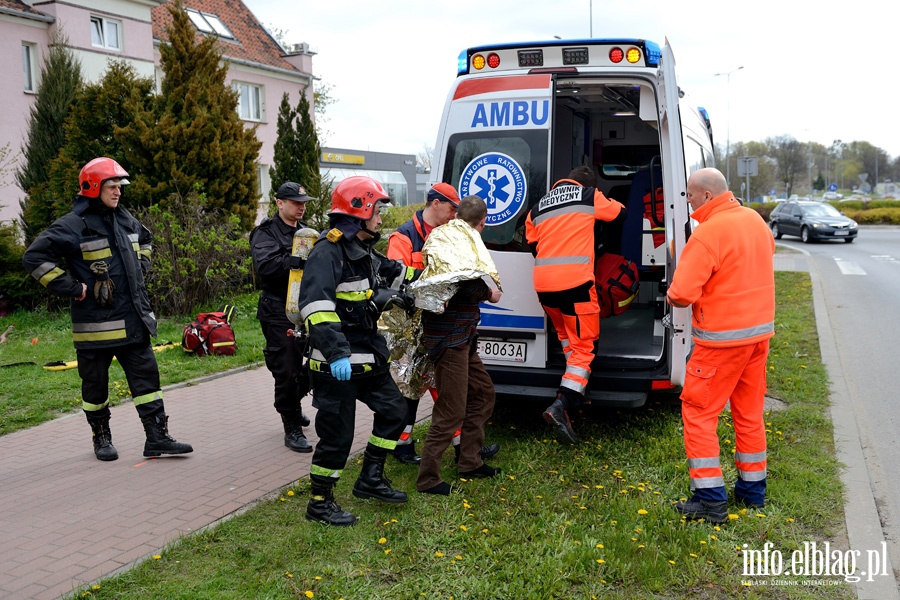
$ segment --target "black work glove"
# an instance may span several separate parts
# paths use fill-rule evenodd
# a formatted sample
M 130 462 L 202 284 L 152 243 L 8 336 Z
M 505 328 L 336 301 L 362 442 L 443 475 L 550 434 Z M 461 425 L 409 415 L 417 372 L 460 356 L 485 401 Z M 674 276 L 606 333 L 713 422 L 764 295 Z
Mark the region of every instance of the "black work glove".
M 104 261 L 97 261 L 90 264 L 90 268 L 96 277 L 93 290 L 93 294 L 96 302 L 101 307 L 107 308 L 113 306 L 113 293 L 115 289 L 114 282 L 110 279 L 108 271 L 109 265 Z
M 290 256 L 290 268 L 295 270 L 298 269 L 305 269 L 306 260 L 298 256 Z

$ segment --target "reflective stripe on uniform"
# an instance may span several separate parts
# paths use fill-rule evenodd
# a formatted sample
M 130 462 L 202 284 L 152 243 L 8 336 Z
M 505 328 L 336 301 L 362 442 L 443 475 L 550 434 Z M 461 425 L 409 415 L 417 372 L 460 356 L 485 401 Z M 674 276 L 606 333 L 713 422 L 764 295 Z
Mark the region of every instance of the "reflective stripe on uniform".
M 365 291 L 371 290 L 368 279 L 360 279 L 362 280 L 342 282 L 336 286 L 335 291 L 339 293 L 342 292 Z
M 689 469 L 712 468 L 720 468 L 720 457 L 709 457 L 707 458 L 688 458 Z
M 758 471 L 747 471 L 738 469 L 738 473 L 740 478 L 745 481 L 761 481 L 766 479 L 767 475 L 766 468 Z
M 326 312 L 335 313 L 336 309 L 336 303 L 330 300 L 318 300 L 320 301 L 311 302 L 302 308 L 300 312 L 300 316 L 303 321 L 306 321 L 313 313 L 320 312 Z
M 312 464 L 310 468 L 310 474 L 330 478 L 336 480 L 340 478 L 342 473 L 342 469 L 330 469 L 313 464 Z
M 564 377 L 561 381 L 560 386 L 564 388 L 570 389 L 580 394 L 584 395 L 586 387 L 585 385 Z
M 152 256 L 152 246 L 149 244 L 144 244 L 139 246 L 138 253 L 139 256 L 142 256 L 150 260 Z
M 753 453 L 736 452 L 734 458 L 735 462 L 752 463 L 756 463 L 761 462 L 766 460 L 767 456 L 767 452 L 763 450 L 764 451 Z
M 371 295 L 371 290 L 364 291 L 336 292 L 336 299 L 351 302 L 361 302 L 367 300 Z
M 387 449 L 385 450 L 391 451 L 396 448 L 396 441 L 390 440 L 372 435 L 371 435 L 368 441 L 368 443 L 380 448 Z
M 562 207 L 556 207 L 550 212 L 546 212 L 533 217 L 532 221 L 535 226 L 550 218 L 554 218 L 564 214 L 573 214 L 580 213 L 587 214 L 593 217 L 595 212 L 595 208 L 593 204 L 589 205 L 581 204 L 573 204 L 572 206 Z M 582 195 L 580 189 L 572 194 Z M 573 197 L 572 200 L 579 199 Z
M 80 243 L 80 248 L 83 260 L 88 261 L 94 261 L 111 257 L 112 253 L 107 238 L 85 242 Z
M 58 277 L 64 274 L 64 271 L 54 264 L 50 263 L 44 263 L 30 274 L 45 287 Z
M 101 341 L 117 339 L 123 339 L 127 337 L 124 320 L 118 320 L 109 322 L 93 323 L 72 323 L 73 340 L 77 342 L 82 341 Z
M 133 397 L 133 402 L 135 406 L 148 403 L 157 400 L 163 400 L 162 390 L 157 391 L 153 392 L 139 396 Z
M 724 487 L 724 478 L 720 476 L 718 477 L 692 478 L 690 480 L 690 486 L 692 490 L 704 488 L 709 488 Z
M 108 399 L 101 404 L 92 404 L 85 401 L 82 402 L 82 407 L 84 411 L 98 411 L 103 409 L 109 405 L 109 401 Z
M 359 353 L 355 354 L 350 354 L 349 359 L 351 364 L 370 364 L 375 362 L 375 356 L 371 353 Z M 326 358 L 319 349 L 313 349 L 310 354 L 310 358 L 322 362 L 328 362 Z
M 558 257 L 540 258 L 535 259 L 535 266 L 545 266 L 562 265 L 575 264 L 582 265 L 590 263 L 590 257 L 584 256 L 556 256 Z
M 742 329 L 719 331 L 711 331 L 700 329 L 695 326 L 693 329 L 693 335 L 696 339 L 713 342 L 714 341 L 734 341 L 746 339 L 751 339 L 765 334 L 774 332 L 774 322 L 769 322 L 764 324 Z

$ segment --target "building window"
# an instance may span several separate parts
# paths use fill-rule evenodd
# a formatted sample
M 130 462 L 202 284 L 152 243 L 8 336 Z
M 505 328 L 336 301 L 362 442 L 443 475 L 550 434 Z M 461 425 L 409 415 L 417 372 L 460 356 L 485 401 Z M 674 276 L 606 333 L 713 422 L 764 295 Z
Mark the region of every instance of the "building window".
M 22 46 L 23 73 L 24 77 L 24 91 L 29 92 L 37 92 L 36 61 L 36 45 L 29 43 L 23 43 Z
M 121 22 L 101 17 L 91 17 L 91 26 L 92 46 L 97 47 L 114 50 L 122 50 L 121 35 Z
M 261 122 L 264 118 L 264 99 L 263 88 L 257 85 L 240 82 L 233 82 L 233 89 L 239 94 L 238 103 L 238 113 L 242 120 Z
M 207 13 L 202 13 L 193 9 L 185 9 L 191 21 L 199 31 L 208 34 L 214 34 L 224 38 L 235 39 L 233 35 L 220 19 L 215 15 Z

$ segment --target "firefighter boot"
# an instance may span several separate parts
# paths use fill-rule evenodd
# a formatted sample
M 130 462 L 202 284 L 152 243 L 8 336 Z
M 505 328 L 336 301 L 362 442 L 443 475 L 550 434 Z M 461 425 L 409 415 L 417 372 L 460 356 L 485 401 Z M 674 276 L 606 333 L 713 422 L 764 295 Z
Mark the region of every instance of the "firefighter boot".
M 367 449 L 364 453 L 364 458 L 361 473 L 354 486 L 352 493 L 359 498 L 372 498 L 390 503 L 404 503 L 408 499 L 405 492 L 392 488 L 389 481 L 384 475 L 384 470 L 386 454 L 378 455 Z
M 109 425 L 109 417 L 99 421 L 88 421 L 91 427 L 93 440 L 94 451 L 97 459 L 103 461 L 112 461 L 118 459 L 118 454 L 116 449 L 112 443 L 111 431 Z
M 314 475 L 310 475 L 311 487 L 311 496 L 306 509 L 306 518 L 313 521 L 340 527 L 352 526 L 356 524 L 357 516 L 342 510 L 335 500 L 333 490 L 336 481 L 330 478 Z
M 572 444 L 576 443 L 578 438 L 572 427 L 570 419 L 568 415 L 566 397 L 560 392 L 555 401 L 543 412 L 543 418 L 549 423 L 554 426 L 561 441 L 565 443 Z
M 392 454 L 399 462 L 409 465 L 417 465 L 421 463 L 421 458 L 417 453 L 413 442 L 405 444 L 398 444 Z
M 157 412 L 159 413 L 141 418 L 142 423 L 146 434 L 146 440 L 143 455 L 146 457 L 157 457 L 163 454 L 181 454 L 190 453 L 194 450 L 190 444 L 178 442 L 169 435 L 167 427 L 168 416 L 162 411 Z
M 313 447 L 306 438 L 302 428 L 303 417 L 301 411 L 287 411 L 280 413 L 284 428 L 284 445 L 295 452 L 304 453 L 309 453 L 313 451 Z

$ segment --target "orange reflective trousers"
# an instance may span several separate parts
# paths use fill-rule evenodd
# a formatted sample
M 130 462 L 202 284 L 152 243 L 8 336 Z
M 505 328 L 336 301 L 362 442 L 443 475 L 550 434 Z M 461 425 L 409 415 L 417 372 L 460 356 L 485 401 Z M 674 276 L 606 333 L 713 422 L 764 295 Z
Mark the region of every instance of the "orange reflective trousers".
M 766 388 L 766 366 L 769 344 L 769 339 L 752 344 L 730 347 L 709 347 L 696 345 L 687 366 L 686 379 L 681 396 L 685 448 L 689 464 L 691 489 L 707 500 L 714 501 L 727 499 L 720 461 L 720 447 L 717 433 L 718 417 L 729 400 L 733 419 L 736 449 L 734 457 L 739 479 L 737 490 L 751 489 L 764 494 L 766 473 L 766 438 L 764 416 L 764 399 Z
M 567 366 L 560 385 L 561 388 L 567 388 L 584 396 L 591 372 L 591 364 L 595 356 L 595 342 L 599 339 L 600 327 L 600 311 L 596 288 L 591 282 L 573 290 L 538 294 L 543 307 L 555 328 L 565 356 Z

